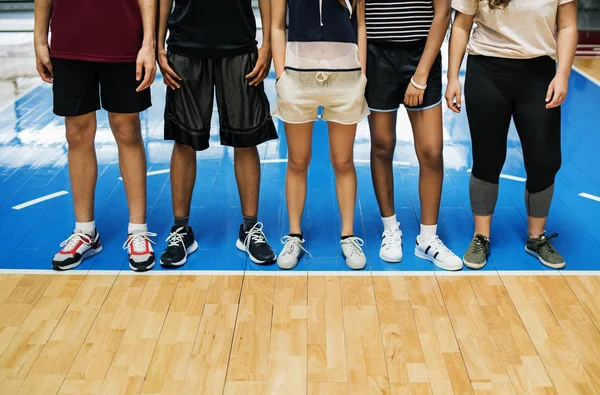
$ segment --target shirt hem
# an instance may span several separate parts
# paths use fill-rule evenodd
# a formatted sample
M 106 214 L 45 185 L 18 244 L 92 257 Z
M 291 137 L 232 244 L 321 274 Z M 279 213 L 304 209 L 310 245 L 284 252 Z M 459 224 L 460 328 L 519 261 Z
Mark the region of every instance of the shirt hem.
M 72 53 L 71 52 L 53 51 L 51 49 L 50 56 L 52 58 L 83 61 L 95 62 L 108 63 L 131 63 L 137 61 L 137 55 L 123 56 L 109 56 L 88 54 Z
M 258 48 L 258 44 L 256 42 L 251 45 L 249 44 L 239 48 L 223 50 L 225 49 L 214 49 L 210 48 L 204 49 L 197 49 L 185 48 L 174 44 L 168 45 L 168 50 L 175 54 L 186 57 L 193 58 L 218 58 L 238 56 L 256 52 Z

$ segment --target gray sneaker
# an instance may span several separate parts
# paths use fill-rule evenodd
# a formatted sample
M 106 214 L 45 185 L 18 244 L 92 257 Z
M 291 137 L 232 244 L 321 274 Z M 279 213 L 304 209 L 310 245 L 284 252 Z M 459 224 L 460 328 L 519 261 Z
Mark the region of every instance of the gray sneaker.
M 486 237 L 480 234 L 476 234 L 469 246 L 463 258 L 463 262 L 466 267 L 477 270 L 483 268 L 487 262 L 487 257 L 490 252 L 490 240 Z
M 364 245 L 363 240 L 357 237 L 352 236 L 344 239 L 340 242 L 343 255 L 346 261 L 347 266 L 351 269 L 356 270 L 360 270 L 366 268 L 366 257 L 361 247 Z
M 543 264 L 548 267 L 555 269 L 561 269 L 565 267 L 565 260 L 556 250 L 549 241 L 559 235 L 556 233 L 548 237 L 543 233 L 541 237 L 532 239 L 528 237 L 525 248 L 526 252 L 535 257 Z

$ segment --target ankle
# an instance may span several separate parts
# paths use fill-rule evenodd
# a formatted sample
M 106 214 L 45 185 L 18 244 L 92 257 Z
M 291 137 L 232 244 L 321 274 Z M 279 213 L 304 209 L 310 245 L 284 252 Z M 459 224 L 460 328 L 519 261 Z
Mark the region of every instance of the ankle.
M 539 232 L 534 232 L 528 231 L 528 238 L 531 239 L 539 239 L 545 236 L 545 231 Z

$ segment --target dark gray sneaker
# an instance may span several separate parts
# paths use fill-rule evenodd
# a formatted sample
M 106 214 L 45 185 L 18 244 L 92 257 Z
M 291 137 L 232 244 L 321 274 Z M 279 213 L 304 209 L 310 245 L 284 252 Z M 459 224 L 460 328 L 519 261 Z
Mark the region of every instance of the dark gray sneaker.
M 480 234 L 476 234 L 469 246 L 463 258 L 463 262 L 466 267 L 477 270 L 483 268 L 487 262 L 487 257 L 490 252 L 490 242 L 488 238 Z
M 528 238 L 525 248 L 526 252 L 535 257 L 543 264 L 548 267 L 555 269 L 561 269 L 565 267 L 565 260 L 556 250 L 553 246 L 550 241 L 559 235 L 556 233 L 548 237 L 544 234 L 538 238 Z

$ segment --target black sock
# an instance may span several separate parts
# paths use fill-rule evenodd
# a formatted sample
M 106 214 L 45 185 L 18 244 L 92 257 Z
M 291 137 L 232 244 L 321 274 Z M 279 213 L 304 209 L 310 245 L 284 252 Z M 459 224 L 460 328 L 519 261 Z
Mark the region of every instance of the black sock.
M 183 227 L 185 230 L 188 226 L 189 220 L 189 216 L 184 216 L 186 217 L 174 217 L 174 226 L 178 228 Z
M 243 215 L 243 227 L 244 231 L 248 231 L 257 224 L 257 216 L 247 216 Z
M 355 235 L 348 235 L 346 236 L 341 236 L 341 240 L 343 240 L 353 237 L 355 237 Z
M 297 234 L 291 233 L 290 232 L 289 237 L 296 237 L 300 239 L 300 240 L 304 240 L 303 235 L 302 233 Z

